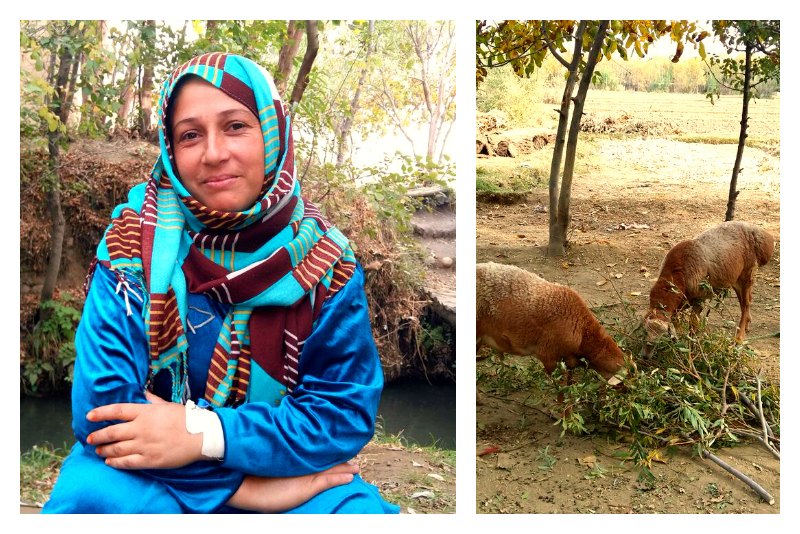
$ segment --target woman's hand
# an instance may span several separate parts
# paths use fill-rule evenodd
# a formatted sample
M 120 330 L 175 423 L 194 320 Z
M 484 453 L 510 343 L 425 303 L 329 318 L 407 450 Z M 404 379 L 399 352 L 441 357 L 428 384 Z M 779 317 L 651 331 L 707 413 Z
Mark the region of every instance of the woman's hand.
M 267 513 L 277 513 L 293 509 L 309 500 L 325 490 L 351 482 L 354 476 L 359 470 L 358 466 L 350 463 L 342 463 L 319 473 L 295 477 L 267 478 L 247 475 L 237 491 L 226 504 L 239 509 Z
M 121 420 L 126 422 L 115 424 L 94 432 L 87 437 L 87 443 L 97 446 L 96 451 L 98 455 L 106 458 L 106 464 L 112 467 L 122 469 L 177 468 L 205 458 L 201 454 L 203 434 L 191 434 L 186 430 L 185 415 L 185 408 L 182 404 L 167 402 L 146 391 L 146 397 L 151 404 L 122 403 L 103 406 L 91 410 L 87 415 L 88 420 L 94 422 L 116 420 Z

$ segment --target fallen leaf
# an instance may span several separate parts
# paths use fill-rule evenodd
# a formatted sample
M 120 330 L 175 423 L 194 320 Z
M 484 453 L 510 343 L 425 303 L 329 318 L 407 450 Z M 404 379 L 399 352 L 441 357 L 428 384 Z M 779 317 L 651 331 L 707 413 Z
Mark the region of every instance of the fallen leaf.
M 596 283 L 597 286 L 601 286 L 607 283 L 607 280 L 603 280 Z
M 412 507 L 407 507 L 407 512 L 410 514 L 416 514 L 416 513 L 415 509 L 411 508 Z
M 525 239 L 526 237 L 526 235 L 524 234 L 517 234 L 516 237 L 521 239 Z
M 478 454 L 477 456 L 484 456 L 490 454 L 495 453 L 500 451 L 500 447 L 488 447 L 488 448 Z
M 579 464 L 584 465 L 588 467 L 593 467 L 596 461 L 596 457 L 592 455 L 591 455 L 584 458 L 578 459 Z
M 642 293 L 637 291 L 636 292 L 632 292 L 631 291 L 630 296 L 640 296 L 641 294 Z
M 613 276 L 617 279 L 620 279 L 623 275 L 624 274 L 618 273 Z
M 507 258 L 507 256 L 506 255 L 501 253 L 501 254 L 496 255 L 497 258 Z
M 428 473 L 426 476 L 433 478 L 436 480 L 438 480 L 444 482 L 444 478 L 441 475 Z
M 567 269 L 569 268 L 569 264 L 567 263 L 562 263 L 562 267 L 563 269 Z
M 412 466 L 415 467 L 424 467 L 423 465 L 416 462 L 417 461 L 412 461 Z
M 607 267 L 611 268 L 617 265 L 617 263 L 612 263 L 610 264 L 606 264 L 606 268 Z
M 410 498 L 415 499 L 422 498 L 422 497 L 431 499 L 435 496 L 433 492 L 429 491 L 421 491 L 423 492 L 418 492 L 411 495 Z

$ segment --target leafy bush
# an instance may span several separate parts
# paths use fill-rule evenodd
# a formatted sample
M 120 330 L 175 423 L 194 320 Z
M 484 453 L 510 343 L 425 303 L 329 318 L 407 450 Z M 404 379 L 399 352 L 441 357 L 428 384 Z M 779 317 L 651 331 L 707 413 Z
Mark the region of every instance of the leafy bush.
M 509 118 L 510 126 L 514 128 L 532 126 L 542 126 L 543 114 L 540 103 L 552 104 L 554 100 L 553 95 L 557 93 L 560 101 L 559 91 L 563 93 L 563 87 L 554 87 L 551 83 L 539 78 L 537 74 L 531 78 L 519 78 L 513 71 L 509 65 L 508 67 L 490 69 L 485 81 L 478 87 L 476 96 L 477 100 L 476 105 L 479 112 L 486 113 L 494 109 L 504 111 Z
M 58 389 L 66 382 L 71 382 L 76 354 L 74 340 L 75 331 L 82 313 L 70 305 L 73 299 L 67 294 L 63 294 L 64 304 L 55 300 L 43 302 L 40 312 L 43 317 L 33 328 L 26 341 L 30 353 L 23 370 L 21 384 L 24 391 L 34 393 Z
M 385 157 L 380 165 L 362 168 L 346 165 L 321 164 L 305 166 L 309 147 L 298 141 L 299 152 L 298 172 L 303 178 L 303 191 L 350 240 L 357 259 L 365 269 L 365 289 L 369 305 L 372 330 L 381 359 L 385 378 L 390 381 L 401 376 L 427 376 L 431 378 L 452 378 L 450 363 L 452 357 L 431 361 L 444 351 L 438 350 L 427 352 L 421 318 L 428 302 L 420 292 L 425 274 L 421 252 L 412 238 L 410 218 L 417 209 L 425 209 L 421 202 L 405 194 L 411 189 L 431 185 L 445 185 L 447 178 L 455 175 L 454 166 L 447 157 L 442 165 L 425 158 L 399 154 Z M 432 348 L 441 348 L 442 344 L 433 344 Z

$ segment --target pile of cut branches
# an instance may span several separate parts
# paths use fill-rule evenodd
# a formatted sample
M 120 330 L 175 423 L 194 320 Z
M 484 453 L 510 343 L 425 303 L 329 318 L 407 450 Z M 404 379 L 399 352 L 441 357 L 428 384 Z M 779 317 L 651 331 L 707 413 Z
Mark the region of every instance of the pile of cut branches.
M 681 313 L 675 319 L 678 338 L 674 340 L 667 338 L 658 341 L 652 359 L 628 358 L 624 387 L 611 387 L 593 370 L 578 368 L 573 371 L 570 384 L 564 362 L 548 378 L 540 364 L 506 367 L 503 385 L 534 391 L 527 402 L 537 403 L 563 393 L 564 403 L 550 408 L 564 432 L 589 433 L 603 429 L 631 434 L 631 448 L 619 457 L 634 461 L 645 478 L 651 478 L 650 465 L 659 448 L 667 446 L 691 446 L 696 454 L 720 462 L 712 453 L 717 449 L 736 445 L 748 438 L 761 442 L 776 458 L 780 459 L 780 387 L 767 377 L 756 353 L 746 344 L 734 344 L 732 332 L 708 326 L 703 321 L 695 334 L 689 332 L 689 318 Z M 627 317 L 616 317 L 603 325 L 626 354 L 638 355 L 644 341 L 638 318 L 630 306 L 624 305 Z M 767 493 L 761 493 L 766 501 L 771 499 Z
M 588 113 L 581 118 L 580 131 L 592 133 L 618 133 L 657 136 L 680 134 L 682 130 L 676 121 L 664 119 L 655 119 L 651 116 L 643 117 L 635 115 L 631 115 L 625 112 L 608 115 L 600 115 L 592 113 Z

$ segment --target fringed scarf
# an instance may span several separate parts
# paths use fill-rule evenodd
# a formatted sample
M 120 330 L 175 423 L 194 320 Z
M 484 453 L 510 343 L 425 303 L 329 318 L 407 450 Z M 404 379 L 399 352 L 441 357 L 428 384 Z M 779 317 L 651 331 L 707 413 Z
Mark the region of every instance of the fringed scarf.
M 111 223 L 97 249 L 97 261 L 114 272 L 126 297 L 142 300 L 151 361 L 148 388 L 157 372 L 167 368 L 172 376 L 172 402 L 184 402 L 188 396 L 186 316 L 187 292 L 201 293 L 231 306 L 220 331 L 209 370 L 204 399 L 215 406 L 235 406 L 247 401 L 251 359 L 291 392 L 297 384 L 299 358 L 324 301 L 345 284 L 355 269 L 355 259 L 347 239 L 323 218 L 317 208 L 302 198 L 296 172 L 290 117 L 265 69 L 242 57 L 217 52 L 196 57 L 176 70 L 162 85 L 158 108 L 158 124 L 161 154 L 147 182 L 131 189 L 128 202 L 115 208 Z M 253 207 L 243 212 L 220 212 L 206 208 L 190 195 L 177 176 L 167 128 L 167 111 L 175 84 L 185 75 L 197 75 L 251 109 L 259 117 L 265 145 L 265 179 L 261 194 Z M 130 284 L 144 290 L 141 296 Z

